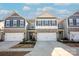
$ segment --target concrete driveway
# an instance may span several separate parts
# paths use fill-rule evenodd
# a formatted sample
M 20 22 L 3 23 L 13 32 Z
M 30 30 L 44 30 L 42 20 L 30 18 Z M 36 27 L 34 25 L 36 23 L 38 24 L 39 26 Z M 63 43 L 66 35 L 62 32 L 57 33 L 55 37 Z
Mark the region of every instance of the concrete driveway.
M 37 42 L 33 50 L 31 51 L 33 52 L 29 52 L 31 53 L 24 55 L 27 56 L 72 56 L 76 54 L 76 50 L 75 49 L 65 45 L 59 42 L 54 41 L 56 42 L 53 41 L 53 42 L 48 41 L 50 42 Z
M 6 41 L 7 42 L 0 42 L 0 51 L 32 51 L 24 56 L 71 56 L 76 55 L 76 49 L 73 48 L 65 45 L 59 42 L 53 41 L 49 42 L 51 41 L 44 42 L 46 41 L 43 42 L 43 41 L 38 42 L 38 40 L 34 48 L 10 48 L 13 46 L 19 43 L 20 42 L 12 42 L 8 41 L 10 42 Z
M 0 42 L 0 50 L 4 50 L 8 49 L 13 46 L 19 43 L 18 41 L 14 42 L 16 41 L 2 41 L 4 42 Z
M 15 45 L 16 45 L 21 42 L 17 41 L 2 41 L 4 42 L 0 42 L 0 51 L 32 51 L 34 49 L 32 48 L 10 48 L 13 47 Z

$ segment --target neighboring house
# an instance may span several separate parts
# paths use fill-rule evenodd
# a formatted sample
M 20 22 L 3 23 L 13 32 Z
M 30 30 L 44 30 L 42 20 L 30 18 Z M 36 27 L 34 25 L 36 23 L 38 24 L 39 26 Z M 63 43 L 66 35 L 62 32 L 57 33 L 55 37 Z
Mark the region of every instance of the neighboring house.
M 4 28 L 4 21 L 2 20 L 0 20 L 0 30 L 3 30 Z
M 18 13 L 14 11 L 11 15 L 5 18 L 4 28 L 5 36 L 5 40 L 3 41 L 22 41 L 24 39 L 25 35 L 25 32 L 26 28 L 25 30 L 26 25 L 24 25 L 28 22 L 25 22 L 25 18 L 24 18 L 18 14 Z
M 56 41 L 58 36 L 57 34 L 58 32 L 58 21 L 57 23 L 58 18 L 53 15 L 52 15 L 47 12 L 43 12 L 42 14 L 35 19 L 35 30 L 37 31 L 36 36 L 37 34 L 37 41 Z
M 2 20 L 0 20 L 0 41 L 3 41 L 4 39 L 4 21 Z
M 66 19 L 65 18 L 64 24 L 65 30 L 64 28 L 65 32 L 65 34 L 64 32 L 65 36 L 66 37 L 70 40 L 77 41 L 79 41 L 79 12 L 77 12 L 75 13 Z

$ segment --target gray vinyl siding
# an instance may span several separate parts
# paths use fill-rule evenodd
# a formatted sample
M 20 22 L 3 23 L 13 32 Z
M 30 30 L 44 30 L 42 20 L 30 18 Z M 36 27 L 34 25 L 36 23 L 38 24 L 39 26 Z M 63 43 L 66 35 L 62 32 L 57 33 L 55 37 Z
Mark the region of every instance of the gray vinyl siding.
M 5 21 L 5 28 L 23 28 L 25 27 L 25 19 L 21 17 L 8 17 L 10 18 L 6 18 Z M 14 27 L 13 24 L 13 20 L 17 20 L 17 25 Z M 7 27 L 6 23 L 8 19 L 9 21 L 10 19 L 10 23 L 9 27 Z M 24 26 L 20 26 L 20 20 L 24 20 L 23 25 Z
M 79 19 L 79 16 L 73 16 L 68 18 L 68 26 L 71 27 L 79 27 L 79 24 L 78 26 L 79 23 L 78 24 L 77 19 Z M 70 20 L 69 19 L 72 19 L 72 26 L 71 23 L 69 22 Z

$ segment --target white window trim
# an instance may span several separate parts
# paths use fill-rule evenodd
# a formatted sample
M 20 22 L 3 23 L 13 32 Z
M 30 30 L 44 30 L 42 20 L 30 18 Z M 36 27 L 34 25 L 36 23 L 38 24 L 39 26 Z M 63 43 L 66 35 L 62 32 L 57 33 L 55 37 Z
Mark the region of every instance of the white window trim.
M 72 26 L 73 26 L 73 19 L 69 19 L 69 25 Z
M 20 27 L 24 27 L 24 20 L 22 18 L 20 21 Z
M 17 27 L 17 20 L 13 20 L 13 27 Z M 16 22 L 16 23 L 15 24 L 15 22 Z
M 10 27 L 10 20 L 6 20 L 6 27 Z

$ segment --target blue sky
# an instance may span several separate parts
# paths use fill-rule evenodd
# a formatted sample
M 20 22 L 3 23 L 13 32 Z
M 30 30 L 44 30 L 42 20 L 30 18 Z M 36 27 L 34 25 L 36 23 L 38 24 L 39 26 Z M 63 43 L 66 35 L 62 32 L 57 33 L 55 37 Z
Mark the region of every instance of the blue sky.
M 3 17 L 4 17 L 10 13 L 14 10 L 26 18 L 34 18 L 39 15 L 44 11 L 47 11 L 52 14 L 60 18 L 63 18 L 68 17 L 68 16 L 73 14 L 74 12 L 79 11 L 79 4 L 75 3 L 25 3 L 27 4 L 23 3 L 3 3 L 1 4 L 0 2 L 0 18 L 2 21 Z

